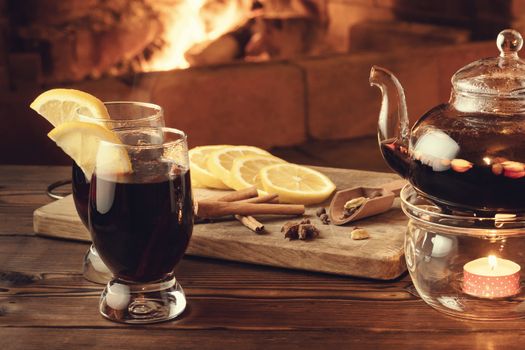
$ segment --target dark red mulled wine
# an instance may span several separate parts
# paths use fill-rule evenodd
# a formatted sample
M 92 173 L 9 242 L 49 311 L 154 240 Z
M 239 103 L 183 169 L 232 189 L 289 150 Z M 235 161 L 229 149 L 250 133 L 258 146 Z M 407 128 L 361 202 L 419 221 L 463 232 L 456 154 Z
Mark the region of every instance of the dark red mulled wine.
M 383 156 L 391 168 L 409 180 L 416 189 L 432 200 L 451 209 L 467 210 L 490 215 L 496 212 L 520 212 L 525 211 L 525 173 L 521 169 L 522 163 L 509 161 L 505 158 L 489 157 L 484 157 L 482 148 L 478 154 L 462 152 L 458 153 L 458 167 L 443 161 L 445 166 L 433 166 L 421 155 L 410 153 L 395 140 L 387 140 L 380 145 Z M 523 149 L 522 144 L 515 149 Z
M 189 171 L 176 168 L 175 174 L 173 170 L 168 175 L 148 178 L 131 174 L 119 175 L 112 178 L 94 175 L 92 181 L 90 194 L 89 217 L 93 241 L 103 261 L 118 278 L 135 282 L 150 282 L 162 279 L 171 272 L 182 257 L 189 243 L 193 226 L 193 206 Z
M 87 229 L 88 226 L 88 205 L 90 185 L 86 179 L 84 174 L 81 168 L 75 163 L 72 168 L 72 192 L 75 205 L 78 214 L 82 222 Z

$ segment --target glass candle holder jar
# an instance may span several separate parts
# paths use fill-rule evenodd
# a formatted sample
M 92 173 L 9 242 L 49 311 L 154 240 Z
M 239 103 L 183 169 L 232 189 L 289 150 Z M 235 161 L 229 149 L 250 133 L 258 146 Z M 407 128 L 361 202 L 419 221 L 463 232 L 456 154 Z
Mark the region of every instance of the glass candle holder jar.
M 402 209 L 409 218 L 405 244 L 405 254 L 407 267 L 415 287 L 422 299 L 433 308 L 452 316 L 471 319 L 490 320 L 510 319 L 525 317 L 525 292 L 523 286 L 525 276 L 522 268 L 525 264 L 525 214 L 497 214 L 491 217 L 480 217 L 474 213 L 448 211 L 437 206 L 417 193 L 412 186 L 408 185 L 401 192 Z

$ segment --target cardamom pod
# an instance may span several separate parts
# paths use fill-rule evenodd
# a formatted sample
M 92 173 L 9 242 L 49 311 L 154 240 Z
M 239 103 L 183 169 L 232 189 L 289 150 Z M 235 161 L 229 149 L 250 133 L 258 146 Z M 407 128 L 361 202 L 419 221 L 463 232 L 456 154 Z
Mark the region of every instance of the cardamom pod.
M 363 228 L 356 227 L 355 229 L 351 231 L 350 235 L 353 240 L 359 240 L 368 239 L 370 236 L 367 230 Z
M 346 210 L 355 210 L 362 206 L 367 200 L 367 198 L 363 197 L 358 197 L 350 200 L 345 203 L 344 208 Z

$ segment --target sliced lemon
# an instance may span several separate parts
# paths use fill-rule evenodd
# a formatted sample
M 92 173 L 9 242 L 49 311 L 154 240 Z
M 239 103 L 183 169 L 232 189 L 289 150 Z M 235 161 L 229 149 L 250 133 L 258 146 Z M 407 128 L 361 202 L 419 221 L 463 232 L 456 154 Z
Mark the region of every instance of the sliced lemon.
M 248 156 L 243 156 L 235 158 L 233 161 L 230 174 L 230 183 L 235 190 L 239 190 L 250 187 L 256 186 L 259 191 L 265 191 L 260 180 L 259 173 L 262 168 L 272 164 L 285 163 L 285 161 L 277 157 L 264 155 L 250 155 Z
M 226 185 L 231 188 L 235 185 L 231 179 L 230 173 L 234 159 L 244 156 L 263 155 L 272 156 L 269 152 L 253 146 L 230 146 L 212 152 L 207 159 L 207 169 L 218 178 Z
M 316 204 L 322 202 L 327 199 L 336 188 L 335 184 L 325 175 L 313 169 L 306 167 L 288 163 L 281 163 L 263 167 L 259 173 L 261 181 L 266 192 L 278 194 L 281 202 L 304 204 Z
M 63 123 L 49 132 L 48 137 L 52 139 L 67 154 L 72 158 L 83 171 L 87 179 L 91 179 L 95 166 L 102 167 L 104 172 L 123 173 L 128 173 L 132 171 L 131 163 L 128 155 L 126 151 L 123 147 L 111 146 L 104 147 L 103 152 L 99 152 L 100 141 L 106 141 L 116 144 L 122 144 L 117 135 L 111 131 L 99 125 L 87 122 L 73 121 Z
M 55 128 L 63 123 L 77 119 L 76 110 L 82 107 L 88 116 L 99 119 L 109 119 L 109 115 L 104 103 L 94 96 L 85 92 L 73 89 L 51 89 L 41 94 L 31 103 L 30 107 L 50 122 Z
M 221 180 L 208 170 L 207 165 L 207 161 L 210 154 L 215 151 L 227 147 L 232 147 L 225 145 L 213 145 L 209 146 L 203 146 L 195 147 L 190 150 L 189 149 L 190 170 L 192 183 L 197 183 L 205 187 L 221 189 L 228 189 L 229 187 L 224 184 Z

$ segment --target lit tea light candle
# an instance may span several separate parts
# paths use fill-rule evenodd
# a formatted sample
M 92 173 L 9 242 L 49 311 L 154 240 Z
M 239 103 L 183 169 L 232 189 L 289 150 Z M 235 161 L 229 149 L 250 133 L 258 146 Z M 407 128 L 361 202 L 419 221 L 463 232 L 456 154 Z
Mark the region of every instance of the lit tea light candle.
M 509 260 L 498 258 L 491 254 L 490 256 L 474 260 L 465 264 L 463 268 L 464 272 L 463 276 L 464 280 L 463 287 L 463 291 L 468 294 L 478 297 L 485 298 L 501 298 L 515 295 L 519 293 L 520 275 L 521 266 Z

